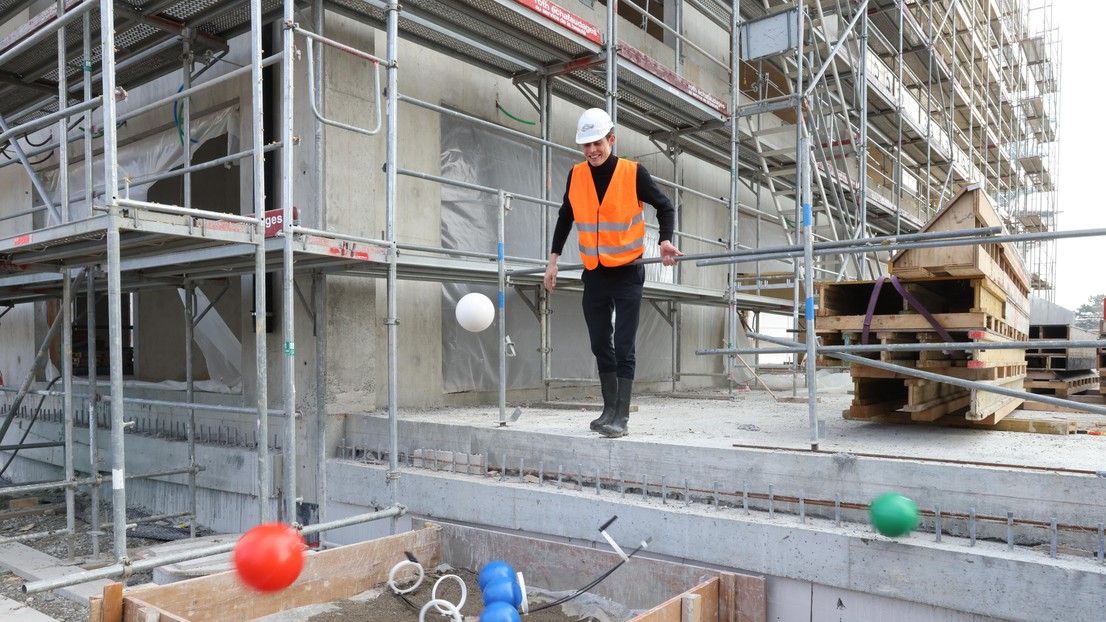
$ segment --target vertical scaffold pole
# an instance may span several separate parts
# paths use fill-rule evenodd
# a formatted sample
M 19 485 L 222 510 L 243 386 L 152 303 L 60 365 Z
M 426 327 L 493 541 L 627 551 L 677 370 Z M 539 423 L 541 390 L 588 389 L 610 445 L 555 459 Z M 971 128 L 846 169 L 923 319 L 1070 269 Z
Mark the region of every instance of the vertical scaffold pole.
M 814 281 L 811 149 L 811 142 L 805 119 L 806 100 L 803 80 L 805 68 L 804 50 L 805 30 L 805 10 L 800 2 L 798 14 L 798 49 L 797 53 L 798 69 L 797 76 L 799 97 L 796 103 L 797 129 L 796 141 L 799 188 L 796 194 L 798 211 L 797 218 L 801 223 L 804 248 L 803 279 L 805 286 L 805 297 L 803 302 L 806 342 L 806 377 L 811 449 L 818 450 L 818 435 L 815 374 L 816 370 L 816 337 L 814 331 Z M 796 293 L 799 286 L 796 282 Z
M 254 319 L 256 375 L 257 439 L 259 517 L 262 523 L 270 521 L 271 475 L 269 465 L 268 426 L 267 349 L 265 277 L 266 269 L 265 227 L 263 215 L 265 211 L 264 182 L 263 75 L 262 60 L 263 54 L 261 37 L 264 26 L 260 0 L 250 0 L 251 78 L 252 83 L 251 106 L 252 134 L 252 168 L 254 213 L 259 219 L 255 234 Z M 286 57 L 285 62 L 292 62 Z
M 740 10 L 740 0 L 733 0 L 731 7 L 731 33 L 730 48 L 731 52 L 730 117 L 730 158 L 731 162 L 729 216 L 730 221 L 729 242 L 729 251 L 735 251 L 738 246 L 739 224 L 739 134 L 737 109 L 740 102 L 740 63 L 739 30 L 741 21 Z M 728 265 L 728 277 L 727 340 L 729 348 L 736 348 L 738 317 L 738 311 L 736 306 L 737 284 L 737 266 L 735 262 Z M 728 355 L 724 366 L 729 394 L 732 399 L 734 390 L 733 373 L 735 366 L 735 355 Z
M 194 363 L 194 335 L 196 311 L 195 306 L 196 297 L 195 293 L 196 287 L 194 281 L 188 280 L 185 284 L 184 293 L 185 325 L 185 354 L 186 400 L 189 404 L 193 403 L 195 398 L 194 375 L 193 367 Z M 189 485 L 190 509 L 190 537 L 194 538 L 196 534 L 196 503 L 197 499 L 196 480 L 196 457 L 195 434 L 196 423 L 195 410 L 189 407 L 186 431 L 186 440 L 188 447 L 190 472 L 188 481 Z M 190 136 L 186 131 L 185 136 Z
M 326 524 L 328 515 L 327 509 L 328 487 L 326 469 L 329 447 L 327 440 L 327 322 L 326 318 L 327 296 L 327 280 L 325 271 L 315 271 L 313 279 L 313 302 L 315 310 L 316 384 L 316 430 L 317 454 L 316 483 L 319 524 Z M 321 230 L 327 230 L 327 221 L 324 171 L 325 151 L 325 138 L 322 124 L 313 114 L 314 144 L 315 153 L 313 177 L 314 182 L 313 203 L 316 216 L 315 226 Z M 309 40 L 308 45 L 315 46 L 314 64 L 315 92 L 320 94 L 319 106 L 321 114 L 325 114 L 325 103 L 323 67 L 323 45 Z M 313 31 L 323 36 L 325 27 L 323 0 L 314 0 L 312 6 Z M 326 542 L 327 532 L 320 532 L 318 536 L 319 542 Z M 378 98 L 382 95 L 377 92 L 373 96 Z
M 608 0 L 606 14 L 607 19 L 606 72 L 606 109 L 613 123 L 617 128 L 617 104 L 618 90 L 617 67 L 617 0 Z
M 294 1 L 284 0 L 283 60 L 281 64 L 283 72 L 282 89 L 282 142 L 281 189 L 280 196 L 283 215 L 282 230 L 283 236 L 282 305 L 281 309 L 283 329 L 283 408 L 285 420 L 284 459 L 284 520 L 290 524 L 297 522 L 297 471 L 298 455 L 296 427 L 295 350 L 294 335 L 295 306 L 294 289 L 292 222 L 293 218 L 293 172 L 294 162 L 293 151 L 294 137 L 293 133 L 294 61 L 294 33 L 291 27 L 294 22 Z
M 193 370 L 195 315 L 195 283 L 188 281 L 185 288 L 185 299 L 186 321 L 185 325 L 186 383 L 186 401 L 191 404 L 195 399 Z M 196 537 L 196 508 L 197 494 L 196 485 L 195 410 L 190 408 L 188 414 L 188 424 L 186 432 L 189 455 L 189 486 L 190 514 L 189 521 L 190 537 Z M 191 134 L 191 99 L 187 97 L 181 100 L 181 111 L 182 145 L 184 152 L 184 165 L 186 169 L 191 165 L 193 156 Z M 188 38 L 183 38 L 183 87 L 187 92 L 192 86 L 193 54 L 191 42 Z M 192 208 L 192 180 L 190 172 L 186 172 L 182 178 L 183 204 L 185 208 Z
M 83 143 L 84 159 L 82 163 L 84 175 L 85 197 L 85 217 L 91 217 L 92 213 L 93 193 L 93 140 L 94 110 L 88 110 L 84 116 L 84 139 Z M 83 31 L 83 100 L 87 101 L 92 98 L 91 21 L 90 13 L 86 12 L 82 17 Z M 89 340 L 93 340 L 93 335 L 90 331 Z M 93 277 L 89 271 L 90 282 Z M 94 375 L 94 372 L 90 371 L 90 375 Z
M 385 240 L 395 244 L 395 211 L 397 196 L 397 131 L 398 85 L 397 62 L 398 21 L 400 7 L 397 2 L 389 2 L 387 20 L 387 52 L 386 157 L 386 223 Z M 397 378 L 397 260 L 393 246 L 387 274 L 387 314 L 385 322 L 387 326 L 388 390 L 388 418 L 390 450 L 388 477 L 391 490 L 391 501 L 394 506 L 398 501 L 398 465 Z M 391 533 L 398 532 L 398 517 L 391 517 Z
M 504 428 L 507 424 L 506 417 L 506 386 L 507 382 L 506 373 L 506 328 L 505 305 L 506 286 L 505 245 L 505 222 L 506 214 L 510 207 L 511 196 L 500 190 L 498 194 L 497 209 L 497 283 L 498 289 L 497 304 L 498 316 L 497 320 L 499 345 L 498 349 L 499 359 L 498 364 L 499 378 L 498 387 L 499 425 Z
M 550 400 L 551 351 L 550 293 L 545 290 L 544 285 L 538 287 L 539 305 L 541 372 L 545 401 Z M 539 82 L 539 110 L 540 136 L 543 141 L 550 141 L 551 105 L 551 79 L 547 76 L 542 76 Z M 541 198 L 548 201 L 552 195 L 552 152 L 548 144 L 542 142 L 541 147 L 542 185 Z M 542 257 L 546 257 L 551 243 L 549 227 L 549 206 L 543 205 L 540 235 L 542 247 L 540 252 Z
M 110 378 L 110 406 L 112 469 L 113 541 L 116 562 L 126 562 L 127 544 L 125 477 L 123 377 L 122 354 L 122 299 L 120 269 L 120 247 L 117 158 L 114 8 L 112 2 L 101 2 L 101 74 L 103 101 L 103 127 L 104 205 L 108 214 L 106 238 Z
M 69 206 L 69 165 L 68 117 L 62 117 L 58 123 L 58 160 L 59 164 L 58 183 L 58 207 L 61 214 L 62 223 L 70 221 Z M 68 83 L 67 79 L 68 67 L 67 61 L 68 45 L 66 39 L 67 26 L 57 30 L 58 77 L 58 110 L 64 110 L 68 105 Z M 56 0 L 57 16 L 62 16 L 65 11 L 65 0 Z
M 73 286 L 71 271 L 67 269 L 63 271 L 63 283 L 62 300 L 63 328 L 61 353 L 62 359 L 61 363 L 63 378 L 63 402 L 65 479 L 69 485 L 65 490 L 66 505 L 67 559 L 71 562 L 74 558 L 75 511 L 75 491 L 72 485 L 75 479 L 74 460 L 74 416 L 73 393 L 73 342 L 72 338 L 73 328 Z
M 99 472 L 98 439 L 98 406 L 99 400 L 97 382 L 96 316 L 95 278 L 91 268 L 86 270 L 87 287 L 86 298 L 87 353 L 88 375 L 88 393 L 89 471 L 94 480 L 91 486 L 90 500 L 92 557 L 97 560 L 100 555 L 100 513 L 101 489 L 96 476 Z M 88 173 L 86 180 L 91 178 L 91 158 L 85 160 L 84 166 Z M 86 193 L 87 205 L 91 207 L 91 184 L 88 184 Z

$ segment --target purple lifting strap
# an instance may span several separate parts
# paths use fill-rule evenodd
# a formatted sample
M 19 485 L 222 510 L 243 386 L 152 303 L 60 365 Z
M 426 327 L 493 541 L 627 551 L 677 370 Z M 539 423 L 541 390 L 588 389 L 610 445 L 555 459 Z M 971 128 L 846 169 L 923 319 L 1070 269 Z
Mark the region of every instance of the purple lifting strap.
M 948 344 L 955 341 L 949 333 L 942 327 L 934 316 L 917 300 L 910 294 L 906 290 L 895 275 L 880 276 L 874 286 L 863 324 L 862 339 L 862 344 L 867 345 L 870 326 L 876 304 L 883 282 L 889 279 L 896 290 L 912 308 L 924 317 L 927 321 Z

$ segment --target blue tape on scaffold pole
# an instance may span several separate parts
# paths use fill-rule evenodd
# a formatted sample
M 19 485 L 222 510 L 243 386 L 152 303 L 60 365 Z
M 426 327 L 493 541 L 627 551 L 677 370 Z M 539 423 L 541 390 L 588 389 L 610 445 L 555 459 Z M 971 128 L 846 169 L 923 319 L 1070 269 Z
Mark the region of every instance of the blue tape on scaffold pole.
M 806 311 L 805 315 L 808 322 L 813 321 L 814 317 L 814 298 L 811 296 L 807 296 L 805 303 L 806 307 Z
M 498 260 L 502 261 L 504 258 L 504 245 L 501 241 L 497 246 Z
M 505 296 L 503 291 L 499 291 L 501 292 L 498 292 L 498 307 L 499 309 L 503 309 L 505 304 Z
M 812 216 L 812 210 L 810 204 L 803 204 L 803 226 L 807 227 L 811 226 Z

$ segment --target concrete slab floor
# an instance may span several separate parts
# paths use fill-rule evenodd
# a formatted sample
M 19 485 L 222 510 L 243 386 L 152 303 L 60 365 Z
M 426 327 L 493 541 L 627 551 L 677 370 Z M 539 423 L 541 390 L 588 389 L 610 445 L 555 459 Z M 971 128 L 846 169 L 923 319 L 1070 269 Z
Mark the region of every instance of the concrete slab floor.
M 852 400 L 852 395 L 820 393 L 815 417 L 825 421 L 826 437 L 819 442 L 819 451 L 894 456 L 936 460 L 974 461 L 1004 465 L 1097 471 L 1106 469 L 1106 437 L 1083 434 L 1063 435 L 952 428 L 936 426 L 846 421 L 841 414 Z M 729 393 L 719 390 L 683 394 L 690 397 L 660 397 L 653 393 L 635 395 L 634 403 L 639 409 L 629 417 L 630 438 L 636 441 L 715 448 L 752 447 L 810 450 L 811 442 L 808 403 L 778 402 L 762 389 L 739 393 L 731 400 L 719 400 Z M 599 438 L 587 425 L 597 414 L 594 409 L 546 407 L 541 404 L 510 403 L 505 414 L 509 417 L 517 404 L 523 411 L 517 422 L 507 424 L 507 429 L 572 437 Z M 499 427 L 499 406 L 458 406 L 439 409 L 399 409 L 399 419 L 488 428 Z M 1011 417 L 1045 418 L 1060 417 L 1078 421 L 1081 429 L 1106 427 L 1106 416 L 1079 414 L 1016 411 Z M 791 396 L 791 390 L 776 392 L 779 397 Z M 589 400 L 565 400 L 582 404 Z M 800 389 L 800 397 L 805 398 L 805 390 Z
M 19 602 L 0 596 L 0 622 L 56 622 L 56 619 L 34 610 Z

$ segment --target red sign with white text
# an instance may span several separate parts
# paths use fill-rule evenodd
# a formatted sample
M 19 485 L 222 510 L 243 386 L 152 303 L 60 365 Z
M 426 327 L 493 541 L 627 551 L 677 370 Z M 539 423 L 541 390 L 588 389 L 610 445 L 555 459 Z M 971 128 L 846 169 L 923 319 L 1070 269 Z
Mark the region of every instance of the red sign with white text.
M 602 43 L 601 33 L 597 27 L 560 6 L 547 0 L 516 0 L 517 3 L 527 7 L 543 16 L 580 35 L 598 44 Z
M 277 237 L 279 233 L 283 228 L 283 218 L 284 214 L 282 209 L 277 209 L 264 212 L 265 239 Z M 293 223 L 299 220 L 298 208 L 292 207 L 292 213 Z M 252 217 L 255 215 L 251 213 L 246 216 Z

